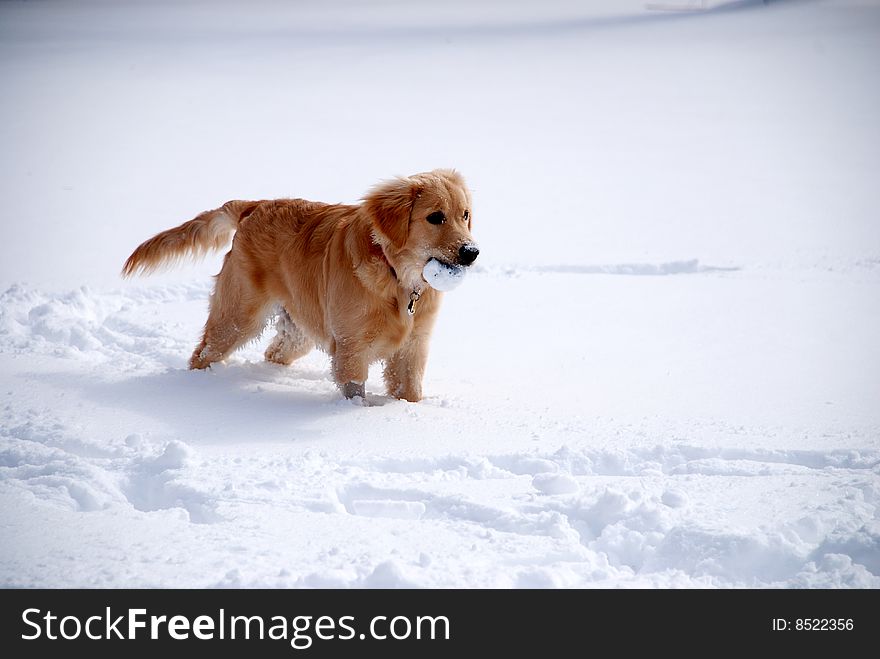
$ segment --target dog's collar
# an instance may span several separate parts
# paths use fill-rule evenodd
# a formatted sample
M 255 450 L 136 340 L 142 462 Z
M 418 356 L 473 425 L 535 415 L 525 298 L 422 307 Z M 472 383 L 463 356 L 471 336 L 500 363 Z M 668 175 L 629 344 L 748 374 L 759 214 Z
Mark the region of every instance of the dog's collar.
M 371 244 L 371 251 L 386 264 L 392 277 L 399 285 L 400 281 L 394 268 L 391 264 L 384 252 L 383 247 L 375 242 Z M 407 312 L 409 316 L 415 315 L 415 307 L 421 296 L 422 290 L 414 288 L 410 294 L 409 301 L 407 305 Z
M 419 300 L 421 295 L 421 291 L 414 289 L 410 295 L 410 300 L 407 306 L 407 311 L 410 316 L 413 316 L 415 313 L 415 305 Z
M 375 242 L 370 242 L 370 251 L 378 258 L 383 261 L 388 268 L 392 278 L 399 282 L 396 271 L 388 259 L 381 245 Z

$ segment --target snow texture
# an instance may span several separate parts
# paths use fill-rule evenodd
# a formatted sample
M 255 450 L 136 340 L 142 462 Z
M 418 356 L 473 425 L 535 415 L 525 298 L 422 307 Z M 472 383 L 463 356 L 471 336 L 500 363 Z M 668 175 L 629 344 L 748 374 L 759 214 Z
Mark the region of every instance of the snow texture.
M 880 239 L 875 186 L 880 163 L 880 7 L 872 1 L 710 2 L 702 12 L 653 11 L 640 2 L 429 2 L 377 3 L 167 2 L 82 0 L 0 4 L 0 127 L 4 236 L 0 249 L 0 581 L 3 587 L 880 587 Z M 433 335 L 422 403 L 386 398 L 378 364 L 365 384 L 370 407 L 345 401 L 331 380 L 327 356 L 315 351 L 286 368 L 261 360 L 271 332 L 205 373 L 187 371 L 222 255 L 145 280 L 119 281 L 121 262 L 140 241 L 233 198 L 301 197 L 350 203 L 379 179 L 439 167 L 459 168 L 473 187 L 474 235 L 483 252 L 463 285 L 445 298 Z
M 423 278 L 434 289 L 445 292 L 451 291 L 458 287 L 464 280 L 466 273 L 466 268 L 440 262 L 433 258 L 428 261 L 423 269 Z

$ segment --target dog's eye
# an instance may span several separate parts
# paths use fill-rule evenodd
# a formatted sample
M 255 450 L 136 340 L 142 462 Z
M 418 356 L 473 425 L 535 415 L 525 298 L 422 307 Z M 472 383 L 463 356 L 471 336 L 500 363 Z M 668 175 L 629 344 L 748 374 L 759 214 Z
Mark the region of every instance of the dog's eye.
M 426 219 L 429 223 L 437 225 L 444 223 L 446 218 L 442 211 L 435 211 L 428 215 Z
M 469 211 L 465 209 L 463 217 L 464 221 L 468 221 L 469 219 Z

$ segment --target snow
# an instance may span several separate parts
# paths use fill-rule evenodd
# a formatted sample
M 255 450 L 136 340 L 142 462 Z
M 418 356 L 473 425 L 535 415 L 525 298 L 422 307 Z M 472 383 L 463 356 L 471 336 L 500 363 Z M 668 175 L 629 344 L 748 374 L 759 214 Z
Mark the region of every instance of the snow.
M 641 2 L 251 2 L 190 3 L 84 0 L 0 4 L 0 64 L 5 90 L 0 110 L 0 176 L 4 205 L 0 274 L 0 585 L 31 587 L 880 587 L 880 237 L 875 191 L 880 162 L 880 5 L 874 1 L 712 2 L 706 12 L 651 11 Z M 378 365 L 366 383 L 369 408 L 344 400 L 330 378 L 327 356 L 315 351 L 287 368 L 261 361 L 272 331 L 208 372 L 186 371 L 222 253 L 149 279 L 119 280 L 121 262 L 140 241 L 229 199 L 292 196 L 353 203 L 376 181 L 438 167 L 457 167 L 473 187 L 473 232 L 482 252 L 463 285 L 446 295 L 432 340 L 422 403 L 386 398 Z
M 423 278 L 431 287 L 439 291 L 446 292 L 452 291 L 460 285 L 465 278 L 466 272 L 466 268 L 440 262 L 432 257 L 426 264 L 423 270 Z
M 567 474 L 553 473 L 540 473 L 535 475 L 532 481 L 533 487 L 539 491 L 546 494 L 568 494 L 576 492 L 580 489 L 578 483 L 574 478 Z

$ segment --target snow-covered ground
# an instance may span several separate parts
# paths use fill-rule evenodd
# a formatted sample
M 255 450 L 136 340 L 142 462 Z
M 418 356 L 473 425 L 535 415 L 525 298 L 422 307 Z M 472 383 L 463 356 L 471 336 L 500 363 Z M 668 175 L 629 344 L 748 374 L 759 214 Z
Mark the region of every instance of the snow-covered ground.
M 880 161 L 880 2 L 674 2 L 709 9 L 676 13 L 625 1 L 150 2 L 84 1 L 0 3 L 0 189 L 3 201 L 0 254 L 0 586 L 423 586 L 427 587 L 680 586 L 880 587 L 880 219 L 876 194 Z M 341 399 L 318 352 L 286 369 L 260 361 L 268 336 L 209 372 L 187 372 L 220 256 L 145 280 L 119 281 L 121 262 L 139 241 L 228 199 L 291 196 L 351 202 L 379 179 L 443 166 L 460 168 L 474 189 L 474 233 L 482 249 L 479 269 L 446 298 L 432 344 L 422 403 L 386 399 L 375 368 L 366 409 Z

